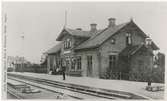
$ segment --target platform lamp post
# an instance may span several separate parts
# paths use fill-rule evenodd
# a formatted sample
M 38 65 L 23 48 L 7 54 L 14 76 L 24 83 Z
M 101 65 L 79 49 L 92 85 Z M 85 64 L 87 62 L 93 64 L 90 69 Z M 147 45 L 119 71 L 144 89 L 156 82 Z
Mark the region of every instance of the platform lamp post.
M 153 61 L 151 66 L 150 69 L 151 69 L 149 75 L 148 82 L 148 86 L 151 86 L 152 81 L 153 77 L 154 62 L 153 64 L 153 62 L 155 61 L 151 60 Z M 147 37 L 149 38 L 146 38 L 146 47 L 148 48 L 149 52 L 151 52 L 153 55 L 153 51 L 151 45 L 152 45 L 152 41 L 151 38 Z
M 154 63 L 156 61 L 153 60 L 153 65 L 151 67 L 151 71 L 149 72 L 151 72 L 149 76 L 148 85 L 148 86 L 152 86 L 151 85 L 153 78 L 154 73 L 154 69 L 158 68 L 157 64 Z

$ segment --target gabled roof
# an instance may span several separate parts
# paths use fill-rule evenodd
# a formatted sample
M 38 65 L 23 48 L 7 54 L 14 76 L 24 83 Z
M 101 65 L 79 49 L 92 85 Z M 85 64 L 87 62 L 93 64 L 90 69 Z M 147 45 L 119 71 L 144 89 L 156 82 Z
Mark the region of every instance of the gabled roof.
M 129 46 L 122 50 L 119 55 L 122 56 L 131 56 L 135 54 L 137 52 L 142 48 L 144 47 L 144 48 L 148 49 L 144 44 L 140 44 L 140 45 Z M 152 54 L 153 54 L 153 53 L 152 52 Z
M 104 29 L 100 31 L 96 34 L 90 38 L 86 41 L 82 43 L 76 47 L 75 48 L 76 50 L 85 49 L 91 48 L 95 48 L 99 46 L 105 41 L 112 36 L 115 35 L 115 34 L 126 26 L 130 24 L 132 24 L 136 26 L 141 32 L 140 35 L 141 35 L 145 38 L 148 37 L 133 21 L 132 19 L 131 21 L 117 25 L 113 27 L 109 27 Z M 159 49 L 157 45 L 156 47 L 156 45 L 153 41 L 153 44 L 154 50 Z
M 88 38 L 87 40 L 75 47 L 74 48 L 75 50 L 79 50 L 84 49 L 94 48 L 98 47 L 108 39 L 119 32 L 119 31 L 127 26 L 132 25 L 133 27 L 133 25 L 137 27 L 141 33 L 139 34 L 141 35 L 145 38 L 148 37 L 133 21 L 132 19 L 131 21 L 121 24 L 117 25 L 113 27 L 108 27 L 104 29 L 100 30 L 98 30 L 94 33 L 89 32 L 91 31 L 86 31 L 74 29 L 64 28 L 57 38 L 56 40 L 59 41 L 61 41 L 64 36 L 68 34 L 73 35 L 71 36 L 84 37 Z M 61 51 L 61 44 L 63 43 L 60 43 L 58 44 L 46 52 L 46 53 L 50 54 L 58 52 L 60 49 Z M 154 50 L 159 49 L 153 41 L 153 48 Z
M 122 23 L 124 24 L 117 25 L 114 27 L 109 27 L 103 30 L 97 34 L 93 37 L 92 37 L 78 46 L 78 47 L 75 48 L 76 50 L 81 49 L 89 48 L 96 47 L 100 45 L 106 40 L 117 32 L 125 26 L 131 22 L 126 22 L 128 23 Z
M 130 46 L 125 48 L 121 51 L 119 55 L 122 56 L 128 56 L 133 55 L 136 51 L 137 53 L 137 49 L 138 50 L 144 45 L 136 45 L 134 46 Z
M 75 29 L 65 28 L 64 28 L 57 38 L 56 40 L 59 41 L 61 41 L 62 37 L 68 33 L 69 34 L 73 36 L 84 37 L 90 37 L 91 36 L 90 31 L 84 31 Z
M 57 44 L 53 47 L 47 51 L 46 52 L 47 54 L 51 54 L 56 53 L 61 50 L 62 42 L 61 42 Z
M 102 31 L 103 30 L 98 30 L 94 33 L 90 33 L 90 31 L 85 31 L 77 30 L 66 28 L 65 27 L 59 36 L 58 36 L 57 40 L 60 40 L 64 35 L 63 31 L 66 31 L 70 34 L 74 36 L 83 37 L 89 37 L 93 36 Z M 51 54 L 56 53 L 61 50 L 61 45 L 64 43 L 61 42 L 57 44 L 46 52 L 44 53 Z
M 85 37 L 90 37 L 91 35 L 90 36 L 90 31 L 86 31 L 74 29 L 66 28 L 64 29 L 71 34 L 71 35 Z

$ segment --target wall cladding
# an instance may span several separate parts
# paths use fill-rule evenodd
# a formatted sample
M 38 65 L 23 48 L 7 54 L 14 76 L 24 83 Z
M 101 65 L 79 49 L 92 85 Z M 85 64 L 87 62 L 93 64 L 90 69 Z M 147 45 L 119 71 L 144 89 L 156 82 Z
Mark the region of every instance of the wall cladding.
M 109 55 L 119 55 L 119 54 L 126 46 L 126 33 L 131 33 L 132 35 L 132 43 L 133 45 L 137 45 L 145 42 L 143 41 L 145 40 L 143 36 L 140 35 L 140 33 L 142 33 L 139 29 L 135 29 L 137 28 L 132 24 L 133 25 L 125 26 L 127 27 L 121 30 L 116 34 L 111 37 L 100 46 L 99 50 L 101 54 L 101 75 L 103 75 L 106 71 L 107 67 L 108 69 L 109 63 Z M 113 39 L 115 39 L 115 44 L 112 44 L 111 41 Z

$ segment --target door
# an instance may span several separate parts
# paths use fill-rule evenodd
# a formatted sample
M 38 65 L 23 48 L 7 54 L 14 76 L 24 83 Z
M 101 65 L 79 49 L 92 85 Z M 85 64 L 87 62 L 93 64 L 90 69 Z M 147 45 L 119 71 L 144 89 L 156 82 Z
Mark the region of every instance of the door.
M 66 58 L 65 56 L 65 61 L 66 71 L 67 75 L 69 73 L 70 65 L 70 59 L 68 55 Z
M 92 70 L 93 72 L 92 65 L 92 56 L 87 56 L 87 76 L 91 77 L 92 75 Z

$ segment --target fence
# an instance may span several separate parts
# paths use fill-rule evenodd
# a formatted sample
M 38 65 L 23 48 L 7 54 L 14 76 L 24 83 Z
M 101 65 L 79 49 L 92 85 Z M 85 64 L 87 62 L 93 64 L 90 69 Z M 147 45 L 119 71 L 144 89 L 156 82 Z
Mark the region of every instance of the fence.
M 152 82 L 163 83 L 164 83 L 164 82 L 165 73 L 164 72 L 158 73 L 160 72 L 151 73 L 153 74 L 143 73 L 127 73 L 115 72 L 112 72 L 108 73 L 104 73 L 104 75 L 101 75 L 101 78 L 105 79 L 109 79 L 124 80 L 137 81 L 146 82 L 151 79 Z
M 15 71 L 18 72 L 28 72 L 41 73 L 47 73 L 47 68 L 39 65 L 34 65 L 30 66 L 24 65 L 25 66 L 17 67 L 16 67 Z

